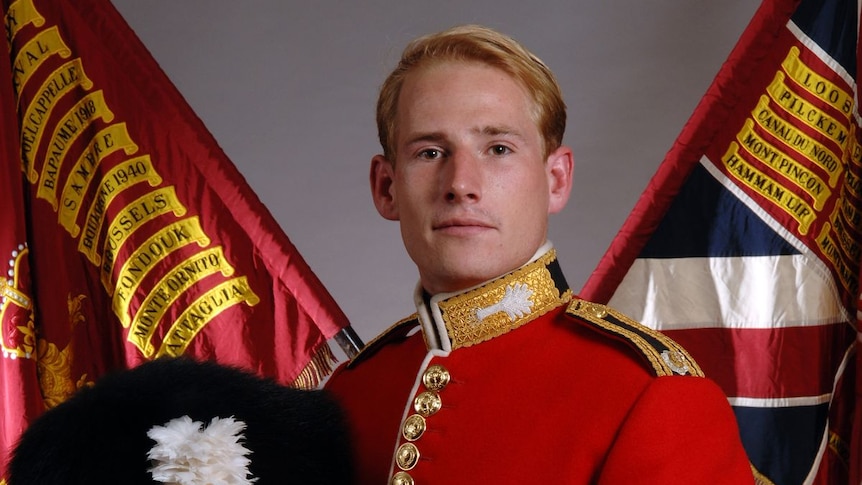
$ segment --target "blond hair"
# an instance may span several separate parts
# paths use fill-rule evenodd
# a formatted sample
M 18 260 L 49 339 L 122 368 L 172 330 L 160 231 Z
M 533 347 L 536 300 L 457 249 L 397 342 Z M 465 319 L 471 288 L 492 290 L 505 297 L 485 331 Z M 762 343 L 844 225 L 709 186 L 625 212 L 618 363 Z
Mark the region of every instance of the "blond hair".
M 477 25 L 465 25 L 417 38 L 409 43 L 403 52 L 399 63 L 384 81 L 379 94 L 376 115 L 379 139 L 386 159 L 394 163 L 396 131 L 395 121 L 398 107 L 398 99 L 405 79 L 409 73 L 428 63 L 446 61 L 465 61 L 480 62 L 499 69 L 507 73 L 523 87 L 532 100 L 533 107 L 531 114 L 543 138 L 545 156 L 561 145 L 566 123 L 566 107 L 558 84 L 552 72 L 542 61 L 513 39 L 492 29 Z

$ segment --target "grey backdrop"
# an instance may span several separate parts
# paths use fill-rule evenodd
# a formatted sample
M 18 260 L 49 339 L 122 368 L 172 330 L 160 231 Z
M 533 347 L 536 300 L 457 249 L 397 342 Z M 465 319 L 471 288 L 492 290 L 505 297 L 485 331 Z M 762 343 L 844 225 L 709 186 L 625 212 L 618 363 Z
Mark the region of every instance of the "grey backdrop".
M 551 236 L 572 289 L 578 290 L 588 278 L 758 6 L 756 0 L 466 1 L 444 0 L 309 1 L 265 0 L 112 0 L 281 225 L 304 258 L 344 310 L 365 342 L 413 310 L 411 296 L 418 275 L 402 246 L 397 224 L 380 218 L 372 205 L 367 182 L 370 157 L 378 151 L 373 110 L 378 87 L 409 38 L 463 23 L 482 23 L 513 35 L 547 62 L 557 75 L 570 111 L 566 141 L 576 153 L 574 193 L 565 212 L 552 218 Z

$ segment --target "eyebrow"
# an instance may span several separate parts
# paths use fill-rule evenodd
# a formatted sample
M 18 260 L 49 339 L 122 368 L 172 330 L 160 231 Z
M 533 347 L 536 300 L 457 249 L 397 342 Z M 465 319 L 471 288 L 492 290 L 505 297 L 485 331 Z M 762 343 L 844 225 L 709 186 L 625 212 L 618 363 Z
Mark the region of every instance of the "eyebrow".
M 420 133 L 407 140 L 406 145 L 409 146 L 417 143 L 424 142 L 439 142 L 447 138 L 440 132 L 432 132 L 430 133 Z
M 506 126 L 486 126 L 482 127 L 477 127 L 470 130 L 473 133 L 489 136 L 508 136 L 523 140 L 526 138 L 518 131 Z M 425 142 L 440 142 L 446 140 L 448 137 L 441 132 L 431 132 L 427 133 L 418 133 L 406 142 L 408 146 L 416 143 Z
M 472 131 L 486 135 L 493 136 L 498 136 L 502 135 L 515 137 L 520 139 L 524 139 L 524 136 L 518 131 L 509 127 L 505 126 L 486 126 L 479 129 L 475 129 Z

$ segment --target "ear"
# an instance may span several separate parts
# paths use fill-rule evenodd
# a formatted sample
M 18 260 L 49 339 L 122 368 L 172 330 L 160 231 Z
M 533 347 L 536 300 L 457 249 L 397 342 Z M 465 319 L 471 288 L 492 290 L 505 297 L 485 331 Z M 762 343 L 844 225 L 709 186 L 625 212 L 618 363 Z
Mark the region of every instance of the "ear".
M 573 168 L 574 164 L 572 150 L 566 146 L 561 146 L 550 154 L 546 162 L 546 168 L 548 179 L 550 196 L 548 213 L 552 214 L 560 212 L 565 206 L 569 198 L 573 181 Z
M 382 155 L 376 155 L 371 159 L 370 176 L 370 185 L 374 204 L 380 215 L 386 219 L 391 220 L 398 220 L 399 218 L 394 187 L 394 164 L 388 160 Z

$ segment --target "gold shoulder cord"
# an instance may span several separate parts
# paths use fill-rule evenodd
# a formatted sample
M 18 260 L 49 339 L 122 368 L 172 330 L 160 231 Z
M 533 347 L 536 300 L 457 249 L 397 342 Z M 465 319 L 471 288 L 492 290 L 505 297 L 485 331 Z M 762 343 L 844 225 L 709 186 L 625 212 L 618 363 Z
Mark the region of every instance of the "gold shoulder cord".
M 619 312 L 604 305 L 593 303 L 584 300 L 576 299 L 568 305 L 567 312 L 591 323 L 604 330 L 624 338 L 639 348 L 652 365 L 658 376 L 663 376 L 676 374 L 704 377 L 703 372 L 688 352 L 672 339 L 657 331 L 647 327 Z M 772 481 L 764 475 L 749 461 L 749 465 L 756 485 L 775 485 Z
M 703 377 L 703 372 L 688 352 L 672 339 L 658 331 L 649 328 L 635 321 L 621 313 L 606 306 L 579 299 L 574 299 L 567 308 L 567 313 L 583 319 L 604 330 L 628 340 L 639 349 L 650 363 L 658 376 L 675 375 L 687 375 Z

